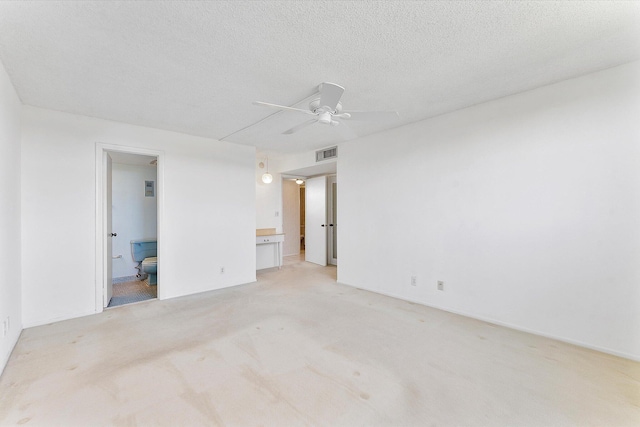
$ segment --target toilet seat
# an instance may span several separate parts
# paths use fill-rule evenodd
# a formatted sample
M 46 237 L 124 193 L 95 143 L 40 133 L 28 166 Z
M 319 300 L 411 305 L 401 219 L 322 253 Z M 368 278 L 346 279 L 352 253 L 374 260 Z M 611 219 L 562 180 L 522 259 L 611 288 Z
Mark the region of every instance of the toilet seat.
M 142 271 L 149 274 L 155 274 L 157 271 L 157 257 L 148 257 L 143 260 L 141 264 L 142 268 Z

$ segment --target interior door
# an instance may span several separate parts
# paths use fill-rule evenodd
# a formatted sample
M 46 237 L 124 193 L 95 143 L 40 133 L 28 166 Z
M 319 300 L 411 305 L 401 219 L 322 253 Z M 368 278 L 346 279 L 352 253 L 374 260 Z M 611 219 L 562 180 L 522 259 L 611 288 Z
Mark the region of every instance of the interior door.
M 104 298 L 104 307 L 107 307 L 112 297 L 113 292 L 112 279 L 112 251 L 112 240 L 114 236 L 112 228 L 112 160 L 109 154 L 105 152 L 104 166 L 106 173 L 105 194 L 106 192 L 104 212 L 106 219 L 106 245 L 104 265 L 105 269 Z
M 310 178 L 306 180 L 305 220 L 305 260 L 323 266 L 327 266 L 327 231 L 329 227 L 327 225 L 327 215 L 326 192 L 327 182 L 326 177 L 322 177 Z
M 328 262 L 333 265 L 337 265 L 337 186 L 337 181 L 336 176 L 329 176 L 327 183 L 327 199 L 328 207 L 327 212 L 328 234 Z

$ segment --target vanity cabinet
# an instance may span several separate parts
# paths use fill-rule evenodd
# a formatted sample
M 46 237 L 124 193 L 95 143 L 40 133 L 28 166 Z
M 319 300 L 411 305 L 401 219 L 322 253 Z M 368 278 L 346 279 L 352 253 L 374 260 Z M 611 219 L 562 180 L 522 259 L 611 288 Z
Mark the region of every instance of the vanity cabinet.
M 282 268 L 284 234 L 272 234 L 270 235 L 262 235 L 256 236 L 256 269 L 258 270 L 275 267 Z

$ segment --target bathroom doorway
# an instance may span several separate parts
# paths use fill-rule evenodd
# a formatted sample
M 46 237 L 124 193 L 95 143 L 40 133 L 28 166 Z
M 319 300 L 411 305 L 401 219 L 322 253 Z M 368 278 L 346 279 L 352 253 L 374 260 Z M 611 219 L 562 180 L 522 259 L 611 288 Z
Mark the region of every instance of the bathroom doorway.
M 108 308 L 158 298 L 160 286 L 158 262 L 160 222 L 161 191 L 161 154 L 147 150 L 97 144 L 96 158 L 97 172 L 97 257 L 101 257 L 96 269 L 96 312 Z
M 107 154 L 112 158 L 111 183 L 112 260 L 112 295 L 106 307 L 112 307 L 157 298 L 157 206 L 156 190 L 157 178 L 157 157 L 125 153 L 111 152 Z

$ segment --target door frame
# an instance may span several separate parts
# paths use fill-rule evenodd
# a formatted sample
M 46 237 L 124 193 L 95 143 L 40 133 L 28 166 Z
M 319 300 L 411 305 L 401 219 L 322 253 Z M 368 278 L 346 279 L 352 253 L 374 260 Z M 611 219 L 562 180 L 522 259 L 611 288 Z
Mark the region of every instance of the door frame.
M 104 273 L 104 278 L 103 307 L 107 307 L 110 302 L 113 295 L 113 261 L 109 264 L 108 259 L 113 260 L 113 229 L 112 225 L 113 213 L 113 161 L 111 156 L 111 152 L 103 151 L 103 167 L 105 168 L 106 176 L 105 185 L 106 189 L 105 194 L 105 213 L 106 225 L 102 235 L 107 235 L 104 255 L 105 259 L 103 275 Z
M 96 210 L 95 215 L 95 287 L 95 312 L 100 314 L 104 309 L 104 294 L 107 288 L 106 277 L 106 263 L 112 260 L 107 258 L 107 239 L 106 232 L 108 215 L 111 215 L 111 206 L 106 206 L 107 188 L 106 171 L 103 160 L 108 152 L 117 152 L 157 157 L 157 182 L 156 189 L 158 258 L 163 260 L 164 246 L 161 242 L 163 233 L 164 203 L 164 151 L 96 142 L 95 155 L 96 186 L 95 193 Z M 157 299 L 164 299 L 164 289 L 161 285 L 161 268 L 159 264 L 158 271 Z

